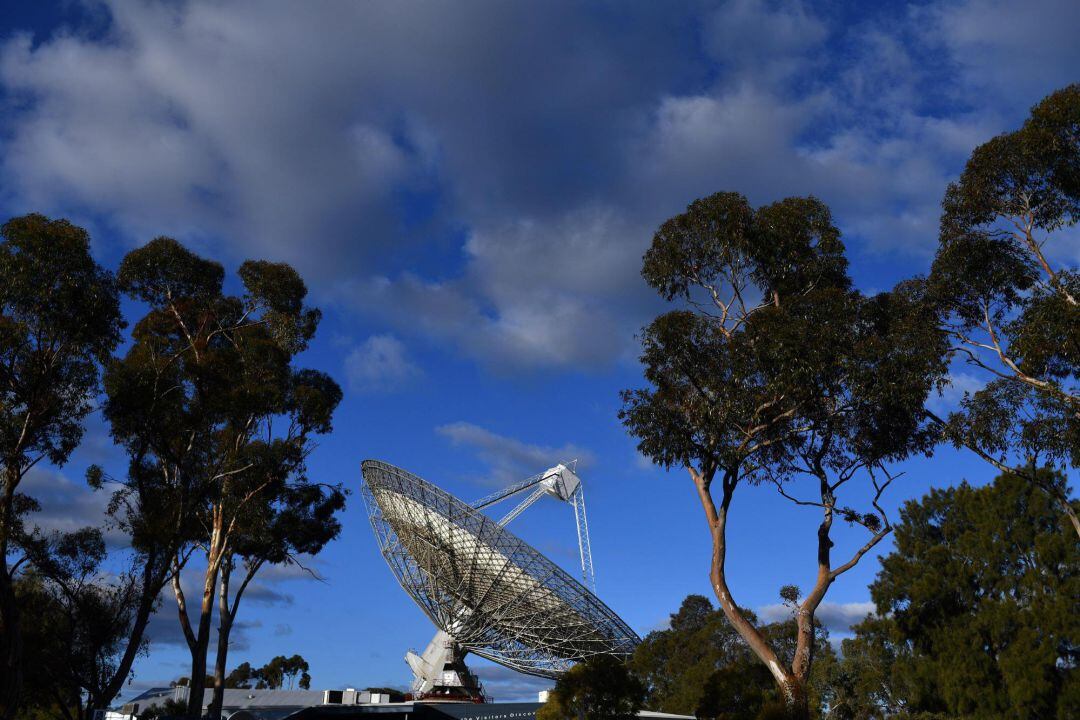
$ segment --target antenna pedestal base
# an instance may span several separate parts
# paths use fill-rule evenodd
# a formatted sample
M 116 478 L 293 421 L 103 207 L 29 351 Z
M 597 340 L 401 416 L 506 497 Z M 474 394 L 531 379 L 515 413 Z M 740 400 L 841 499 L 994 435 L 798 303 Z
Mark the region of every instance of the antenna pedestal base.
M 483 703 L 488 700 L 478 679 L 466 666 L 464 658 L 467 653 L 447 632 L 438 631 L 421 655 L 409 650 L 405 658 L 413 672 L 412 694 L 416 700 L 430 699 L 435 700 Z

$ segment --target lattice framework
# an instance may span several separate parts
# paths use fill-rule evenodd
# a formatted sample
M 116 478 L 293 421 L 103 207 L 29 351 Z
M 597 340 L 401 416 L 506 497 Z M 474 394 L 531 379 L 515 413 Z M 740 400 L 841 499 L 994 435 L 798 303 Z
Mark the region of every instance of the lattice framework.
M 481 512 L 411 473 L 383 462 L 368 460 L 362 464 L 364 480 L 362 492 L 381 552 L 401 585 L 439 628 L 450 634 L 462 647 L 482 657 L 532 675 L 555 678 L 575 663 L 598 654 L 629 655 L 640 640 L 631 628 L 591 592 L 553 562 Z

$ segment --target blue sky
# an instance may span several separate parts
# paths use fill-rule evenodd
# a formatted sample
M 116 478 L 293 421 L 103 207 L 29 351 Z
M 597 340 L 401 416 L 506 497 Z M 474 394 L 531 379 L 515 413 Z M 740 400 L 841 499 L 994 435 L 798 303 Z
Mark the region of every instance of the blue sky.
M 934 249 L 940 195 L 976 145 L 1021 123 L 1029 107 L 1050 91 L 1078 79 L 1080 6 L 1073 2 L 972 0 L 901 3 L 698 2 L 476 3 L 97 2 L 6 2 L 0 17 L 0 218 L 33 211 L 70 218 L 91 230 L 98 260 L 113 268 L 126 251 L 158 235 L 170 235 L 233 268 L 250 256 L 294 263 L 326 317 L 303 363 L 333 373 L 347 390 L 334 427 L 311 459 L 312 476 L 357 487 L 361 459 L 378 458 L 404 466 L 467 499 L 576 456 L 586 483 L 599 594 L 641 634 L 659 626 L 688 592 L 707 593 L 708 536 L 688 478 L 643 463 L 617 421 L 618 390 L 640 384 L 635 332 L 663 307 L 638 276 L 641 255 L 657 225 L 699 195 L 738 189 L 758 205 L 794 194 L 816 194 L 831 206 L 845 237 L 857 284 L 870 292 L 927 269 Z M 425 645 L 434 629 L 397 586 L 377 552 L 359 496 L 351 497 L 341 538 L 311 563 L 322 582 L 291 568 L 267 572 L 246 601 L 230 659 L 261 664 L 277 653 L 305 655 L 317 687 L 407 684 L 404 650 Z M 750 488 L 735 499 L 729 581 L 739 603 L 773 617 L 780 585 L 811 583 L 815 518 L 764 488 Z M 42 469 L 27 485 L 43 498 L 46 528 L 101 522 L 105 498 L 83 489 L 81 474 L 91 461 L 123 470 L 99 419 L 93 418 L 84 445 L 63 469 Z M 966 455 L 947 450 L 909 463 L 887 507 L 965 477 L 983 483 L 991 473 Z M 130 691 L 186 674 L 186 652 L 167 596 Z M 576 553 L 571 509 L 546 500 L 514 522 L 517 533 L 571 569 Z M 869 557 L 834 586 L 822 613 L 835 634 L 864 613 L 877 560 Z M 489 688 L 500 700 L 528 697 L 544 684 L 477 661 Z M 943 409 L 980 379 L 957 367 L 954 387 L 934 404 Z M 858 531 L 844 529 L 836 553 L 860 543 Z

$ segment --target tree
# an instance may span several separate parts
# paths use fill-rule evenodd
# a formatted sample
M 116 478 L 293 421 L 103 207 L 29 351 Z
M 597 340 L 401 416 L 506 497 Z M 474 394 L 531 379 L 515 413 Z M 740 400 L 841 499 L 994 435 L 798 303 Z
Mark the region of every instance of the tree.
M 99 379 L 98 369 L 118 342 L 122 323 L 113 277 L 94 262 L 89 252 L 89 238 L 86 231 L 63 220 L 52 221 L 42 215 L 33 214 L 11 219 L 0 228 L 0 448 L 0 665 L 0 718 L 12 718 L 18 709 L 24 674 L 22 624 L 7 560 L 15 522 L 17 488 L 28 472 L 43 460 L 62 467 L 81 439 Z
M 960 410 L 941 422 L 946 435 L 956 446 L 966 446 L 999 470 L 1025 474 L 1034 482 L 1045 476 L 1024 470 L 1050 464 L 1060 469 L 1080 467 L 1080 273 L 1075 265 L 1074 240 L 1063 234 L 1080 220 L 1080 85 L 1072 85 L 1050 95 L 1032 109 L 1030 117 L 1019 130 L 998 136 L 974 150 L 959 180 L 949 186 L 944 198 L 939 248 L 929 278 L 930 292 L 941 308 L 941 326 L 952 342 L 951 352 L 990 380 L 983 389 L 965 396 Z M 1066 486 L 1044 485 L 1080 536 L 1080 518 L 1073 509 Z
M 899 644 L 888 620 L 871 616 L 859 624 L 856 637 L 843 640 L 841 657 L 824 669 L 822 686 L 830 720 L 876 720 L 883 717 L 911 717 L 907 710 L 907 698 L 914 697 L 914 691 L 905 685 L 903 679 L 893 674 Z
M 59 675 L 57 666 L 65 657 L 66 651 L 62 639 L 67 629 L 67 618 L 54 601 L 53 595 L 46 591 L 42 578 L 24 563 L 12 577 L 24 624 L 24 661 L 25 675 L 18 717 L 28 719 L 65 719 L 78 714 L 81 703 L 78 687 L 64 681 Z
M 135 660 L 146 648 L 146 631 L 162 590 L 184 566 L 193 548 L 184 549 L 192 536 L 194 494 L 190 477 L 183 473 L 161 472 L 147 459 L 147 447 L 119 433 L 115 424 L 111 433 L 130 453 L 128 473 L 121 479 L 108 476 L 96 465 L 87 470 L 87 483 L 97 491 L 105 490 L 107 480 L 112 492 L 106 513 L 114 528 L 126 533 L 130 544 L 120 558 L 127 563 L 127 569 L 113 574 L 111 580 L 99 580 L 98 585 L 112 585 L 110 592 L 115 596 L 115 607 L 110 611 L 99 615 L 103 629 L 126 627 L 126 640 L 113 648 L 118 654 L 113 662 L 102 665 L 102 672 L 81 674 L 82 691 L 86 698 L 84 713 L 90 717 L 94 710 L 106 710 L 127 681 Z M 106 389 L 115 391 L 113 373 L 117 360 L 112 360 L 106 371 Z M 105 404 L 106 419 L 116 419 L 115 409 L 107 400 Z M 114 623 L 122 617 L 127 626 Z
M 259 680 L 257 688 L 282 689 L 288 681 L 288 689 L 292 689 L 295 681 L 301 689 L 310 689 L 309 663 L 301 656 L 295 653 L 292 657 L 276 656 L 261 668 L 254 672 L 254 676 Z
M 183 717 L 186 710 L 185 704 L 172 698 L 168 698 L 163 703 L 152 705 L 141 712 L 138 716 L 139 720 L 157 720 L 160 718 L 178 718 Z
M 944 344 L 933 328 L 931 310 L 915 285 L 867 298 L 850 287 L 843 245 L 826 207 L 814 198 L 792 198 L 755 210 L 737 193 L 720 193 L 697 201 L 661 226 L 644 258 L 643 277 L 669 301 L 679 299 L 685 306 L 660 316 L 644 330 L 642 362 L 650 389 L 624 391 L 620 416 L 643 454 L 664 467 L 686 467 L 704 510 L 712 544 L 711 585 L 728 620 L 770 672 L 793 713 L 807 714 L 807 685 L 813 660 L 814 614 L 832 584 L 892 530 L 878 500 L 894 478 L 886 464 L 933 446 L 922 409 L 927 395 L 944 374 Z M 771 484 L 783 498 L 822 513 L 816 539 L 817 559 L 814 585 L 796 607 L 797 643 L 791 663 L 783 666 L 774 646 L 735 601 L 726 580 L 727 520 L 733 497 L 740 486 Z M 870 539 L 839 566 L 831 558 L 833 523 L 837 519 L 866 528 Z M 872 486 L 870 505 L 863 511 L 840 503 L 839 496 L 856 477 Z M 797 479 L 809 480 L 812 496 L 792 488 Z
M 719 669 L 736 665 L 749 654 L 738 633 L 705 596 L 689 595 L 683 602 L 678 612 L 670 615 L 670 628 L 650 632 L 636 649 L 627 666 L 645 683 L 648 691 L 647 706 L 654 710 L 677 714 L 694 714 L 701 704 L 703 696 L 713 687 L 712 676 Z M 771 687 L 771 679 L 767 678 L 766 688 Z
M 341 394 L 336 384 L 323 373 L 293 368 L 292 358 L 306 347 L 319 321 L 319 311 L 305 307 L 306 288 L 298 274 L 287 265 L 256 261 L 243 262 L 238 273 L 245 291 L 241 297 L 223 293 L 224 271 L 220 264 L 197 256 L 172 239 L 159 238 L 125 256 L 116 277 L 122 292 L 150 308 L 135 328 L 133 342 L 125 356 L 110 365 L 106 378 L 106 412 L 115 439 L 126 447 L 132 459 L 130 474 L 136 487 L 153 477 L 179 495 L 168 507 L 183 507 L 185 515 L 169 528 L 185 540 L 184 548 L 200 547 L 205 552 L 206 564 L 196 626 L 192 627 L 178 573 L 186 557 L 181 548 L 174 548 L 172 580 L 181 624 L 192 658 L 188 716 L 200 716 L 214 601 L 222 564 L 229 558 L 236 531 L 248 511 L 274 502 L 291 479 L 302 476 L 311 436 L 326 431 Z M 133 516 L 142 519 L 142 507 Z
M 698 717 L 727 720 L 753 720 L 767 704 L 778 700 L 773 680 L 768 670 L 757 660 L 721 611 L 715 609 L 706 597 L 691 594 L 683 602 L 678 612 L 670 615 L 670 628 L 649 633 L 635 651 L 627 666 L 644 682 L 648 691 L 646 704 L 650 709 L 673 714 L 692 714 Z M 775 645 L 783 662 L 791 662 L 797 643 L 797 624 L 791 619 L 761 627 L 762 631 Z M 827 631 L 818 623 L 815 636 L 815 658 L 831 658 L 832 652 L 827 642 Z M 812 708 L 817 706 L 816 698 L 820 693 L 818 678 L 812 677 L 810 691 Z M 743 613 L 754 623 L 758 621 L 752 612 L 744 609 Z
M 225 688 L 250 688 L 256 678 L 255 671 L 251 666 L 249 662 L 244 662 L 234 668 L 225 679 Z
M 245 509 L 232 546 L 221 567 L 218 616 L 219 628 L 215 672 L 214 693 L 210 708 L 211 720 L 220 717 L 226 683 L 224 679 L 230 634 L 245 590 L 264 564 L 300 564 L 296 557 L 301 554 L 314 555 L 321 551 L 324 546 L 339 535 L 341 526 L 335 514 L 344 508 L 345 495 L 340 487 L 326 487 L 309 482 L 303 475 L 292 482 L 281 486 L 271 503 L 250 505 Z M 242 561 L 244 573 L 235 593 L 230 598 L 230 584 L 238 556 Z
M 1080 617 L 1076 612 L 1076 598 L 1080 596 L 1080 551 L 1053 499 L 1039 485 L 1064 485 L 1060 475 L 1042 468 L 1038 485 L 1030 482 L 1030 475 L 1003 474 L 990 486 L 975 488 L 965 483 L 905 504 L 897 527 L 895 550 L 881 560 L 881 571 L 870 589 L 879 615 L 856 627 L 856 639 L 844 641 L 844 663 L 849 678 L 848 707 L 856 711 L 836 717 L 874 717 L 896 713 L 935 713 L 951 717 L 997 719 L 1067 718 L 1080 716 Z
M 169 563 L 156 561 L 143 544 L 127 548 L 119 558 L 130 563 L 127 570 L 116 571 L 116 556 L 108 557 L 100 528 L 91 528 L 46 534 L 35 528 L 27 529 L 22 519 L 26 513 L 40 509 L 33 499 L 18 495 L 11 544 L 20 553 L 10 568 L 27 636 L 25 663 L 29 683 L 27 702 L 37 712 L 67 720 L 90 717 L 95 710 L 106 708 L 127 680 L 134 658 L 146 648 L 143 634 L 158 595 L 168 576 Z M 115 503 L 121 493 L 115 493 L 110 514 L 115 515 Z M 109 572 L 103 568 L 107 559 L 112 560 Z M 161 573 L 150 582 L 148 573 Z M 158 552 L 158 559 L 170 556 Z
M 120 670 L 136 615 L 140 588 L 138 577 L 125 573 L 113 576 L 102 569 L 107 555 L 101 532 L 95 528 L 85 528 L 77 531 L 44 535 L 38 532 L 21 539 L 27 575 L 19 579 L 27 589 L 23 604 L 24 612 L 33 625 L 33 651 L 27 665 L 32 684 L 39 687 L 38 700 L 53 703 L 59 717 L 69 720 L 83 720 L 110 700 L 102 698 L 103 689 L 121 672 L 124 679 L 128 672 Z
M 610 655 L 598 655 L 576 665 L 558 679 L 546 702 L 537 712 L 537 720 L 576 720 L 583 717 L 589 720 L 622 720 L 635 717 L 643 704 L 646 693 L 645 685 L 630 672 L 625 663 Z

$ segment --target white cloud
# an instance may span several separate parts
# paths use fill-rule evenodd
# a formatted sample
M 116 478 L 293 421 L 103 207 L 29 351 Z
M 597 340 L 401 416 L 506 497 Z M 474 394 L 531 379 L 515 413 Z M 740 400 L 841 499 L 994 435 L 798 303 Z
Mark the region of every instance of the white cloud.
M 467 263 L 464 277 L 430 281 L 411 273 L 344 284 L 337 295 L 342 303 L 357 311 L 372 314 L 400 329 L 453 345 L 460 354 L 499 369 L 534 368 L 598 367 L 621 354 L 654 300 L 638 276 L 641 255 L 646 248 L 646 230 L 610 208 L 589 207 L 546 221 L 532 218 L 480 225 L 470 234 L 464 248 Z
M 861 602 L 837 603 L 824 600 L 819 606 L 814 617 L 833 634 L 850 634 L 852 625 L 857 624 L 876 611 L 876 606 L 871 601 Z M 791 618 L 792 611 L 789 606 L 777 603 L 763 606 L 757 609 L 757 613 L 761 621 L 768 623 L 784 621 Z
M 593 453 L 570 442 L 559 447 L 529 444 L 516 439 L 497 434 L 474 424 L 466 422 L 456 422 L 437 427 L 435 432 L 447 438 L 456 445 L 463 445 L 474 449 L 481 459 L 487 463 L 489 468 L 487 477 L 481 481 L 490 486 L 504 486 L 543 471 L 556 464 L 577 460 L 579 468 L 586 467 L 593 462 Z
M 1080 45 L 1076 41 L 1076 28 L 1080 26 L 1080 5 L 1072 0 L 1029 0 L 1022 2 L 1003 0 L 966 0 L 953 3 L 934 3 L 920 13 L 921 19 L 948 49 L 952 58 L 961 65 L 971 93 L 991 92 L 1003 101 L 1013 104 L 1014 116 L 1025 114 L 1029 105 L 1055 89 L 1077 81 L 1076 67 L 1080 67 Z
M 398 336 L 416 333 L 497 369 L 594 368 L 628 356 L 634 333 L 654 311 L 654 299 L 639 277 L 640 257 L 657 225 L 693 199 L 720 190 L 739 190 L 758 205 L 792 194 L 815 194 L 830 204 L 850 244 L 896 255 L 921 270 L 935 244 L 940 196 L 974 145 L 1007 128 L 1079 62 L 1071 32 L 1076 3 L 1040 1 L 1041 12 L 1017 2 L 970 0 L 869 17 L 848 28 L 800 1 L 633 5 L 613 24 L 605 13 L 576 4 L 474 3 L 465 8 L 405 2 L 321 3 L 298 12 L 292 3 L 245 0 L 132 3 L 104 2 L 113 20 L 102 33 L 62 32 L 36 43 L 24 34 L 0 45 L 0 84 L 9 102 L 3 128 L 0 202 L 14 212 L 32 209 L 99 219 L 130 243 L 168 232 L 228 261 L 257 256 L 296 263 L 322 298 L 336 287 L 353 312 L 385 318 Z M 449 236 L 463 238 L 458 257 L 416 264 L 418 244 Z M 432 197 L 430 215 L 416 220 L 401 199 Z M 999 90 L 987 94 L 964 88 L 964 79 Z
M 398 389 L 423 375 L 422 370 L 409 359 L 407 350 L 403 343 L 392 335 L 385 334 L 372 336 L 351 351 L 344 361 L 346 375 L 350 388 L 357 392 L 384 392 Z
M 326 13 L 291 13 L 286 5 L 260 5 L 258 14 L 246 3 L 188 3 L 173 5 L 107 2 L 113 21 L 109 33 L 100 40 L 65 33 L 35 47 L 27 34 L 8 41 L 0 55 L 0 79 L 25 112 L 14 114 L 2 164 L 12 205 L 54 211 L 84 210 L 105 217 L 138 243 L 160 234 L 176 234 L 239 260 L 253 253 L 293 262 L 310 273 L 336 273 L 342 257 L 357 256 L 349 234 L 360 231 L 385 238 L 395 221 L 388 201 L 394 189 L 420 160 L 410 154 L 407 126 L 394 133 L 344 100 L 360 78 L 339 53 L 349 19 L 341 7 Z M 305 35 L 326 41 L 315 54 L 296 45 Z
M 549 690 L 555 685 L 552 680 L 526 675 L 502 666 L 490 664 L 478 664 L 473 669 L 483 684 L 486 691 L 492 698 L 500 702 L 536 702 L 539 691 Z
M 655 470 L 660 468 L 652 460 L 635 449 L 634 456 L 634 465 L 638 470 L 647 471 Z
M 764 73 L 771 81 L 781 81 L 798 72 L 805 72 L 807 64 L 829 34 L 829 28 L 797 0 L 785 0 L 770 4 L 747 0 L 730 0 L 709 14 L 705 23 L 704 40 L 709 52 L 731 72 L 739 76 L 750 74 L 761 77 Z
M 45 532 L 70 532 L 86 527 L 102 528 L 106 542 L 113 546 L 122 546 L 127 544 L 127 537 L 109 523 L 106 511 L 115 486 L 107 483 L 101 490 L 94 491 L 84 483 L 73 481 L 59 471 L 42 467 L 36 467 L 31 469 L 20 485 L 18 491 L 37 500 L 41 506 L 41 511 L 27 516 L 27 526 L 35 526 Z
M 972 394 L 984 387 L 986 380 L 969 373 L 953 371 L 949 376 L 949 383 L 940 394 L 932 393 L 927 402 L 927 408 L 940 415 L 956 411 L 965 395 Z

